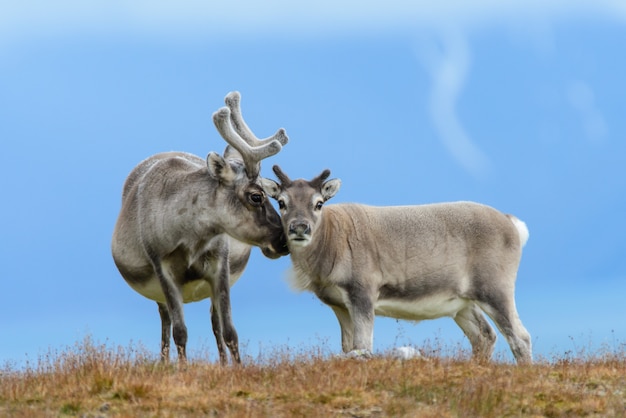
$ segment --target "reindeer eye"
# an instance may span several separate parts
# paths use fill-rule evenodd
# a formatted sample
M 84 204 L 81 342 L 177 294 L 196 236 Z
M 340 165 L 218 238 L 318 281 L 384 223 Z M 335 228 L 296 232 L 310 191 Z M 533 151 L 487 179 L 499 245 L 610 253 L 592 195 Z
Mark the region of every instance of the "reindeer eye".
M 249 195 L 249 199 L 250 203 L 256 206 L 260 206 L 263 202 L 263 195 L 260 193 L 252 193 Z
M 315 210 L 320 210 L 322 209 L 323 203 L 324 202 L 321 201 L 317 202 L 315 206 Z
M 284 210 L 286 207 L 285 202 L 282 200 L 278 200 L 278 203 L 279 209 Z

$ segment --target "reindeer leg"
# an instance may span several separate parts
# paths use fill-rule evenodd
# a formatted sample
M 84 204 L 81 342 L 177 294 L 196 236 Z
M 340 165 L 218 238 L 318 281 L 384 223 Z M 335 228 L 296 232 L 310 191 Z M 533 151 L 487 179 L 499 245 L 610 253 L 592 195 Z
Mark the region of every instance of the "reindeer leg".
M 523 325 L 518 315 L 516 308 L 513 294 L 496 288 L 492 288 L 489 295 L 482 300 L 479 304 L 482 310 L 489 315 L 506 339 L 518 364 L 528 364 L 532 363 L 532 352 L 530 335 Z
M 374 312 L 374 304 L 372 299 L 365 289 L 357 281 L 350 281 L 350 284 L 346 285 L 345 289 L 348 302 L 347 304 L 349 315 L 352 319 L 354 328 L 353 335 L 353 345 L 352 350 L 356 350 L 358 355 L 368 357 L 372 355 L 373 351 L 373 333 L 375 313 Z
M 161 320 L 161 347 L 160 358 L 163 363 L 169 362 L 170 339 L 171 337 L 171 320 L 167 306 L 163 303 L 157 302 L 158 307 Z
M 211 318 L 214 336 L 215 336 L 220 360 L 220 364 L 225 365 L 228 363 L 225 346 L 229 348 L 233 361 L 238 364 L 241 363 L 238 347 L 238 335 L 232 323 L 230 304 L 229 294 L 228 290 L 224 296 L 223 292 L 216 296 L 212 299 L 211 314 Z
M 220 317 L 219 301 L 217 300 L 217 296 L 214 296 L 211 301 L 211 320 L 213 333 L 215 337 L 219 356 L 220 364 L 225 365 L 227 364 L 227 359 L 225 349 L 225 343 L 223 337 L 222 323 Z
M 230 352 L 233 362 L 237 364 L 241 364 L 241 361 L 238 344 L 238 335 L 232 321 L 232 315 L 230 299 L 230 289 L 229 278 L 228 275 L 220 281 L 220 289 L 219 293 L 221 300 L 220 302 L 222 326 L 222 333 L 224 341 Z
M 493 353 L 496 341 L 496 334 L 492 327 L 486 319 L 478 306 L 473 304 L 458 312 L 454 319 L 457 324 L 462 330 L 472 345 L 473 357 L 479 361 L 488 361 L 491 357 Z
M 225 366 L 228 362 L 225 346 L 229 348 L 234 363 L 241 363 L 238 346 L 238 336 L 236 331 L 232 322 L 232 317 L 230 299 L 230 274 L 229 249 L 227 241 L 216 242 L 216 251 L 218 255 L 217 268 L 217 274 L 212 278 L 213 282 L 211 284 L 213 290 L 213 294 L 211 310 L 211 319 L 214 333 L 217 345 L 221 364 Z
M 330 305 L 336 316 L 340 326 L 342 338 L 342 352 L 347 353 L 354 348 L 354 325 L 348 311 L 345 307 Z
M 177 349 L 179 362 L 186 362 L 187 329 L 184 320 L 184 313 L 182 296 L 172 277 L 172 274 L 165 274 L 166 270 L 162 264 L 156 261 L 152 264 L 159 280 L 166 299 L 166 305 L 168 313 L 168 317 L 171 321 L 174 341 Z M 163 327 L 162 329 L 162 347 L 163 345 Z M 169 335 L 167 345 L 169 346 Z M 162 322 L 162 327 L 166 326 Z

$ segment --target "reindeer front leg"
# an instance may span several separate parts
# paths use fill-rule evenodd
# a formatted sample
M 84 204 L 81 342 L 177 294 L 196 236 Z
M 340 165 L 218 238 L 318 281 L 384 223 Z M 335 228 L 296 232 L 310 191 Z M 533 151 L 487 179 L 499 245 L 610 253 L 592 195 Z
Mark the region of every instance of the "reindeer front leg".
M 232 317 L 230 299 L 230 275 L 229 248 L 227 239 L 220 242 L 217 252 L 218 256 L 217 258 L 216 271 L 211 283 L 213 291 L 211 310 L 211 319 L 213 330 L 216 340 L 221 364 L 225 366 L 228 362 L 225 345 L 230 351 L 234 363 L 241 363 L 238 345 L 238 336 L 232 321 Z
M 353 326 L 353 344 L 352 351 L 356 351 L 355 355 L 368 357 L 372 355 L 373 351 L 373 334 L 375 313 L 374 312 L 374 303 L 373 298 L 367 290 L 357 280 L 351 280 L 344 288 L 346 294 L 348 314 L 352 320 Z
M 342 341 L 342 352 L 347 353 L 353 350 L 354 344 L 354 326 L 352 320 L 348 311 L 345 307 L 341 307 L 333 305 L 329 305 L 335 314 L 339 323 L 341 331 Z
M 234 363 L 241 363 L 238 345 L 238 336 L 235 328 L 232 322 L 232 316 L 230 300 L 230 292 L 228 266 L 228 261 L 226 261 L 226 267 L 220 273 L 217 281 L 216 292 L 212 299 L 211 314 L 211 319 L 220 357 L 220 363 L 225 366 L 228 362 L 225 346 L 229 349 Z

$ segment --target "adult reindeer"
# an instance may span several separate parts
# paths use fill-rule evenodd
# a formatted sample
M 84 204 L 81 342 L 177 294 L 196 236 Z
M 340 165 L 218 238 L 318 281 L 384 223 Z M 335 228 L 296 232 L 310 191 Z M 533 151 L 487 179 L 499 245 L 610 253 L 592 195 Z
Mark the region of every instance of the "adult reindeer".
M 343 352 L 372 354 L 374 315 L 417 321 L 447 316 L 453 317 L 470 341 L 474 357 L 484 361 L 491 358 L 497 336 L 482 312 L 490 317 L 507 340 L 518 363 L 530 363 L 532 359 L 530 336 L 519 319 L 514 300 L 514 288 L 522 248 L 530 235 L 524 223 L 512 215 L 506 215 L 490 207 L 470 202 L 461 202 L 412 206 L 376 207 L 354 204 L 322 205 L 339 191 L 340 179 L 327 180 L 331 171 L 326 170 L 311 181 L 299 180 L 292 181 L 278 166 L 273 166 L 280 184 L 268 179 L 263 180 L 265 191 L 278 201 L 293 266 L 293 284 L 296 289 L 312 291 L 334 311 L 341 327 Z
M 259 175 L 261 160 L 278 153 L 289 140 L 283 128 L 267 139 L 258 140 L 247 126 L 241 115 L 239 92 L 231 92 L 225 98 L 226 106 L 212 115 L 215 126 L 228 145 L 223 156 L 211 151 L 205 160 L 190 154 L 179 152 L 160 153 L 144 160 L 130 173 L 123 188 L 122 207 L 113 233 L 112 252 L 115 263 L 122 276 L 133 289 L 145 297 L 157 302 L 162 324 L 161 360 L 168 360 L 172 328 L 179 361 L 186 361 L 187 329 L 184 320 L 182 304 L 211 298 L 211 320 L 221 364 L 227 363 L 226 345 L 230 351 L 233 362 L 240 363 L 238 337 L 231 318 L 230 287 L 241 275 L 248 261 L 252 245 L 259 246 L 266 257 L 275 258 L 288 254 L 279 216 L 262 189 Z

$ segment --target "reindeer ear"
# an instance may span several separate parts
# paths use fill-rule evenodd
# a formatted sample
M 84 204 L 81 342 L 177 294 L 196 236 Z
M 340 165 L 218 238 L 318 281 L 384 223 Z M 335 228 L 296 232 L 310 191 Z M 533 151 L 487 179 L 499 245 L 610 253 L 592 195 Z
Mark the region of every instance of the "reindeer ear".
M 223 154 L 223 158 L 226 160 L 231 159 L 235 159 L 243 161 L 243 158 L 239 152 L 234 148 L 230 145 L 227 145 L 225 149 Z
M 224 183 L 229 184 L 235 179 L 236 174 L 228 162 L 218 154 L 214 152 L 210 152 L 207 157 L 207 167 L 210 174 L 213 177 Z
M 265 178 L 261 178 L 260 181 L 261 181 L 261 185 L 266 194 L 275 199 L 277 199 L 279 195 L 281 190 L 279 184 L 276 182 L 270 179 Z
M 324 201 L 326 201 L 333 197 L 339 190 L 341 185 L 341 179 L 332 179 L 327 181 L 322 185 L 321 190 L 322 197 L 324 198 Z

